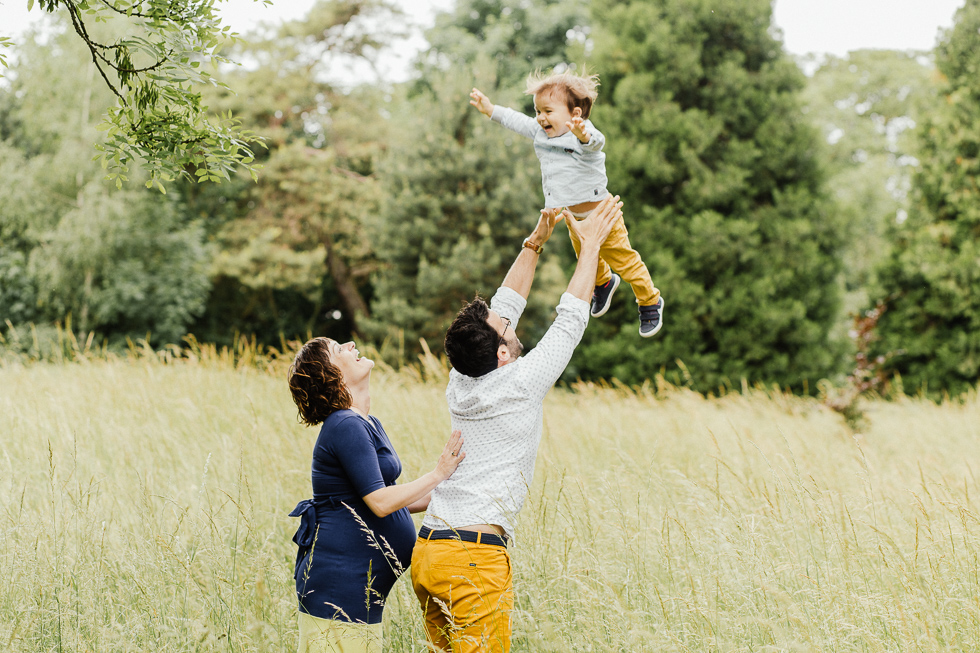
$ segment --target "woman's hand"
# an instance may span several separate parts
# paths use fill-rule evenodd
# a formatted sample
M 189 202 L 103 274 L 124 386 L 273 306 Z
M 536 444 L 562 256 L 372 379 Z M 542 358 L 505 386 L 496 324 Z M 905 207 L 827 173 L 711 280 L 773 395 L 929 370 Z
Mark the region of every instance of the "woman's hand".
M 463 444 L 460 430 L 454 430 L 443 450 L 435 469 L 419 478 L 403 485 L 392 485 L 374 491 L 362 497 L 369 509 L 377 516 L 383 518 L 404 507 L 408 507 L 411 513 L 427 509 L 432 490 L 440 483 L 450 477 L 467 454 L 460 451 Z
M 451 435 L 436 465 L 435 473 L 443 480 L 448 479 L 456 469 L 461 461 L 466 457 L 466 452 L 460 452 L 464 441 L 459 430 L 454 430 Z

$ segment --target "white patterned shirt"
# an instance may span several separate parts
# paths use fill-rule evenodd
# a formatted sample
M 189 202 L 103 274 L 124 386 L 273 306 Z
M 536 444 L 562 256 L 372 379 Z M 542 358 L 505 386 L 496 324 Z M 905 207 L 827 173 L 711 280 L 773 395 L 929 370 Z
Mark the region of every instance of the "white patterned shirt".
M 452 476 L 433 490 L 423 525 L 435 530 L 482 524 L 500 524 L 509 537 L 513 538 L 518 514 L 526 500 L 533 476 L 536 456 L 542 433 L 544 397 L 563 372 L 583 335 L 589 319 L 589 303 L 564 292 L 557 308 L 557 317 L 537 346 L 525 356 L 475 379 L 451 369 L 446 395 L 453 429 L 461 429 L 466 456 Z M 527 301 L 513 289 L 501 286 L 491 301 L 491 308 L 516 327 Z

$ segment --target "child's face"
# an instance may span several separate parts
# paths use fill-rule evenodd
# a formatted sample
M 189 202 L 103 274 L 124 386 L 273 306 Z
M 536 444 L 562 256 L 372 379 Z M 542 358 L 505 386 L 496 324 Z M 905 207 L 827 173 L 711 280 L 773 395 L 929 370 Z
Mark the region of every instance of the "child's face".
M 534 103 L 537 121 L 545 131 L 548 138 L 552 138 L 562 135 L 570 130 L 566 125 L 575 116 L 581 116 L 581 109 L 577 107 L 570 111 L 564 100 L 551 93 L 542 93 L 534 96 Z

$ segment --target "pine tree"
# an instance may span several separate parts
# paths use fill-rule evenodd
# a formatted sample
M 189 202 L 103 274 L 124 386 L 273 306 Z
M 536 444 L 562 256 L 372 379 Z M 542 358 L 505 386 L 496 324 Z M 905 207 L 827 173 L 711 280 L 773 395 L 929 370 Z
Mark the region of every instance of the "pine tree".
M 980 189 L 978 182 L 980 166 L 980 51 L 976 47 L 980 18 L 980 0 L 969 0 L 956 14 L 954 26 L 943 37 L 936 50 L 937 67 L 945 78 L 945 107 L 922 126 L 921 168 L 914 181 L 915 202 L 905 223 L 895 226 L 892 252 L 879 271 L 878 298 L 886 301 L 888 309 L 878 323 L 878 339 L 873 354 L 890 358 L 886 368 L 901 375 L 903 388 L 911 392 L 924 391 L 935 397 L 944 392 L 956 395 L 974 386 L 980 378 Z
M 395 114 L 395 135 L 380 177 L 388 199 L 376 223 L 374 242 L 383 266 L 374 279 L 371 332 L 375 337 L 414 348 L 419 338 L 426 338 L 431 349 L 440 352 L 446 328 L 462 304 L 477 292 L 487 297 L 494 292 L 519 251 L 522 240 L 533 229 L 543 203 L 539 166 L 530 143 L 489 121 L 468 104 L 470 88 L 478 86 L 497 103 L 527 111 L 531 100 L 522 94 L 525 76 L 535 68 L 548 68 L 577 58 L 586 17 L 582 0 L 461 0 L 453 12 L 440 18 L 428 37 L 434 48 L 420 58 L 422 76 Z M 551 256 L 539 265 L 532 295 L 522 321 L 522 338 L 530 347 L 545 330 L 564 281 L 559 258 Z M 555 246 L 571 249 L 567 242 Z
M 665 299 L 665 327 L 652 341 L 639 339 L 636 308 L 627 286 L 614 299 L 614 310 L 592 323 L 568 374 L 639 382 L 663 371 L 704 391 L 746 380 L 805 389 L 834 370 L 838 357 L 827 336 L 838 309 L 841 231 L 826 202 L 816 134 L 800 110 L 799 94 L 805 79 L 770 32 L 770 0 L 599 0 L 594 4 L 595 66 L 603 78 L 592 122 L 607 135 L 607 168 L 611 192 L 622 196 L 632 244 L 641 253 Z

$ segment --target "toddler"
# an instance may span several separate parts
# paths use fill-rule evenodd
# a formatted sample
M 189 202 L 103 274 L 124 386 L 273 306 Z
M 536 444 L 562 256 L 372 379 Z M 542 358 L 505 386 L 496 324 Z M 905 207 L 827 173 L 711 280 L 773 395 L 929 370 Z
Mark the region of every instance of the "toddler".
M 577 75 L 566 72 L 544 76 L 534 73 L 527 80 L 526 93 L 533 96 L 536 119 L 508 108 L 494 105 L 479 89 L 472 89 L 470 104 L 495 122 L 533 141 L 535 152 L 540 161 L 545 204 L 547 209 L 566 208 L 575 219 L 585 219 L 607 194 L 603 147 L 605 138 L 588 119 L 597 94 L 598 75 Z M 631 247 L 624 222 L 621 218 L 601 248 L 595 288 L 591 303 L 591 316 L 598 317 L 606 313 L 610 306 L 612 296 L 623 278 L 631 285 L 639 307 L 639 335 L 650 338 L 662 328 L 664 302 L 639 254 Z M 577 255 L 581 245 L 573 232 L 568 230 Z

